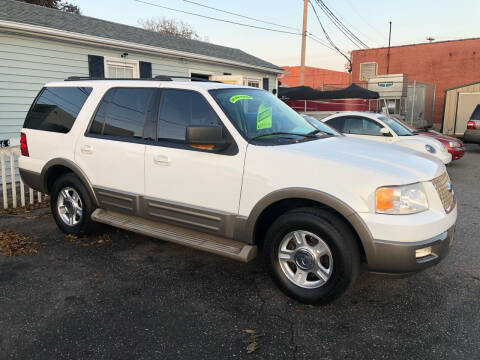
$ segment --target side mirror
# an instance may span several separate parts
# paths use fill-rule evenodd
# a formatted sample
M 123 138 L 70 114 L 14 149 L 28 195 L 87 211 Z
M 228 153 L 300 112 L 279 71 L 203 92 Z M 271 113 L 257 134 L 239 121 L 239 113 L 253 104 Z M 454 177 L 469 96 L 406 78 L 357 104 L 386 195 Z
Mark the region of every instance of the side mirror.
M 381 127 L 380 133 L 384 136 L 388 137 L 392 137 L 392 135 L 388 128 L 383 127 L 382 129 Z
M 226 149 L 232 142 L 232 141 L 223 137 L 223 128 L 220 126 L 188 126 L 186 129 L 186 143 L 194 148 L 206 150 L 219 151 Z

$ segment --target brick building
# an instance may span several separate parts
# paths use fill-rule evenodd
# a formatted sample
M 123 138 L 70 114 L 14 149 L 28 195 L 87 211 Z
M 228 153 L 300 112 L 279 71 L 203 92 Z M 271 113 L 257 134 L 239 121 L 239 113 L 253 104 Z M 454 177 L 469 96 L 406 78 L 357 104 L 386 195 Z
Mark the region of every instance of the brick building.
M 421 82 L 432 83 L 436 85 L 434 116 L 434 123 L 441 124 L 443 113 L 444 99 L 445 95 L 444 90 L 450 88 L 473 82 L 480 81 L 480 38 L 425 43 L 390 47 L 389 74 L 408 74 L 408 81 L 415 80 Z M 362 75 L 360 69 L 362 63 L 362 72 L 366 70 L 371 74 L 382 75 L 387 74 L 387 56 L 388 48 L 369 49 L 352 51 L 351 57 L 352 63 L 352 82 L 360 82 Z
M 349 73 L 337 71 L 305 66 L 304 85 L 317 89 L 321 89 L 327 85 L 341 87 L 345 87 L 350 84 L 349 77 Z M 300 85 L 300 66 L 284 66 L 283 69 L 288 73 L 278 78 L 283 84 L 292 87 Z

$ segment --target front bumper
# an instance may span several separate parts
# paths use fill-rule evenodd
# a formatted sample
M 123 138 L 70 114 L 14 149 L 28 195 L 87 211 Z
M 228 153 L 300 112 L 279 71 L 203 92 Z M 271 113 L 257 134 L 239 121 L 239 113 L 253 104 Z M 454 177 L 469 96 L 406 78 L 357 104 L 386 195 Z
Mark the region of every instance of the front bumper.
M 432 238 L 423 241 L 413 242 L 401 242 L 378 240 L 374 240 L 374 244 L 376 255 L 372 262 L 369 262 L 368 267 L 372 272 L 395 274 L 405 274 L 417 272 L 436 264 L 446 257 L 453 243 L 455 226 L 452 226 L 450 229 Z M 425 256 L 417 257 L 417 250 L 423 249 L 431 247 L 431 253 Z
M 432 154 L 442 161 L 445 165 L 450 163 L 452 160 L 452 155 L 447 151 L 443 152 L 441 152 L 436 154 Z
M 460 159 L 464 155 L 466 150 L 465 149 L 462 145 L 461 147 L 451 148 L 448 149 L 449 153 L 452 155 L 452 161 Z

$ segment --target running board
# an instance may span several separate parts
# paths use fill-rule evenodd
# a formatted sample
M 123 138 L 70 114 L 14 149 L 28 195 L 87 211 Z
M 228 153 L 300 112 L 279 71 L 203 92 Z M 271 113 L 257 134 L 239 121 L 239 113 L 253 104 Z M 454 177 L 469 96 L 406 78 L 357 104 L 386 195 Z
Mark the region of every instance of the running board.
M 167 224 L 144 219 L 142 218 L 102 209 L 96 209 L 91 216 L 92 220 L 126 230 L 167 241 L 190 247 L 219 255 L 243 262 L 248 262 L 257 256 L 257 246 L 253 246 L 229 239 Z

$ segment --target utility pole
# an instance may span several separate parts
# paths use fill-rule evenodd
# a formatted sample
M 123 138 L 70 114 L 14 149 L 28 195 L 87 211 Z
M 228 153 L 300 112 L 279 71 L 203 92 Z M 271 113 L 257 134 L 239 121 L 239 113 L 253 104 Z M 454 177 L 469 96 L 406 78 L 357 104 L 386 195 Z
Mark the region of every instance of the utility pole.
M 389 73 L 390 55 L 391 37 L 391 33 L 392 23 L 390 20 L 389 25 L 389 40 L 388 44 L 387 61 L 387 72 L 386 70 L 387 76 Z
M 308 4 L 308 0 L 304 0 L 303 13 L 303 19 L 302 36 L 301 57 L 300 78 L 300 86 L 304 86 L 305 61 L 306 45 L 307 24 Z

